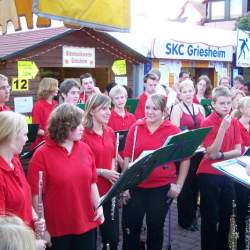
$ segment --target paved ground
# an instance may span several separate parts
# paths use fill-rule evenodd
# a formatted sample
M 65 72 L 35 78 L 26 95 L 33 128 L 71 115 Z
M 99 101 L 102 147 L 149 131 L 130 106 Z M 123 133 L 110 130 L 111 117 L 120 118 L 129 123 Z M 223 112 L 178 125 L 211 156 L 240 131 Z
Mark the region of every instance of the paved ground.
M 192 232 L 185 230 L 178 226 L 177 219 L 177 207 L 176 202 L 174 202 L 171 207 L 171 213 L 172 223 L 171 227 L 172 229 L 172 233 L 171 250 L 200 250 L 200 231 L 194 232 Z M 167 250 L 168 233 L 167 227 L 168 223 L 168 215 L 167 218 L 165 225 L 165 232 L 164 250 Z
M 195 232 L 190 232 L 179 227 L 177 221 L 177 211 L 176 202 L 175 200 L 171 206 L 171 218 L 172 218 L 171 222 L 172 235 L 171 246 L 171 250 L 200 250 L 200 233 L 199 231 Z M 167 215 L 165 226 L 165 233 L 163 250 L 169 250 L 168 247 L 168 217 Z M 100 240 L 99 238 L 98 250 L 101 250 L 101 247 Z M 121 243 L 120 241 L 119 250 L 123 249 L 121 247 Z

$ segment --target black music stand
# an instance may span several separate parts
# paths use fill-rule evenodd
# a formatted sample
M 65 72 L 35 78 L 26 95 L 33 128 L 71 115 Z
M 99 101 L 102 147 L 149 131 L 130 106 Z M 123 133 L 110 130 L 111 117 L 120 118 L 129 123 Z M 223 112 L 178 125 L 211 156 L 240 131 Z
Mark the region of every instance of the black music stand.
M 107 194 L 103 196 L 99 205 L 100 206 L 109 200 L 118 195 L 122 192 L 126 190 L 136 186 L 148 177 L 153 170 L 158 166 L 160 166 L 166 163 L 184 159 L 191 156 L 195 151 L 212 128 L 203 128 L 201 129 L 196 129 L 175 135 L 171 137 L 166 145 L 156 150 L 149 151 L 145 152 L 143 157 L 138 157 L 120 177 L 117 182 L 113 185 Z

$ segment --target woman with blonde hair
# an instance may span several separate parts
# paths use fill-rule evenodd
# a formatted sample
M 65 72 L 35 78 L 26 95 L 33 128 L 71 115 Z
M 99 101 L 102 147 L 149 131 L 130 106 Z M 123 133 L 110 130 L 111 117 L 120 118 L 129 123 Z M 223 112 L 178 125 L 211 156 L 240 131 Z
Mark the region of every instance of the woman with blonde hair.
M 238 115 L 240 115 L 240 111 L 238 110 L 238 106 L 239 102 L 242 98 L 246 96 L 244 92 L 244 91 L 237 89 L 233 89 L 235 88 L 231 89 L 232 103 L 232 110 L 231 114 L 233 117 Z
M 18 217 L 16 216 L 0 216 L 0 239 L 1 249 L 8 250 L 40 250 L 45 249 L 45 245 L 43 241 L 41 240 L 37 240 L 36 241 L 34 232 Z
M 127 90 L 122 86 L 117 85 L 110 90 L 109 95 L 111 99 L 114 106 L 114 107 L 111 112 L 111 115 L 109 119 L 108 126 L 109 126 L 115 131 L 127 131 L 136 120 L 135 115 L 127 111 L 125 107 L 127 100 Z M 121 151 L 120 150 L 118 158 L 119 165 L 122 169 L 123 165 L 123 152 Z
M 114 182 L 115 183 L 119 177 L 119 173 L 116 171 L 115 162 L 116 149 L 115 142 L 115 137 L 113 129 L 107 126 L 111 112 L 111 101 L 108 96 L 101 94 L 94 94 L 87 100 L 85 113 L 83 141 L 89 145 L 94 154 L 97 171 L 98 181 L 97 183 L 99 192 L 101 196 L 105 195 L 109 190 Z M 107 244 L 109 244 L 111 250 L 117 250 L 119 239 L 119 221 L 118 208 L 112 200 L 103 205 L 105 220 L 104 224 L 100 226 L 101 236 L 102 236 L 103 250 L 107 250 Z
M 26 123 L 26 119 L 23 115 L 15 113 L 11 111 L 0 112 L 0 214 L 5 215 L 12 214 L 19 217 L 31 228 L 35 228 L 36 232 L 42 232 L 45 228 L 44 220 L 38 220 L 38 216 L 33 209 L 30 187 L 25 177 L 18 155 L 20 154 L 27 139 L 28 127 Z
M 32 111 L 32 123 L 40 125 L 39 126 L 39 127 L 36 139 L 32 144 L 32 148 L 33 148 L 45 139 L 46 131 L 46 129 L 48 118 L 53 109 L 56 107 L 57 103 L 53 98 L 58 95 L 58 80 L 57 80 L 53 78 L 48 78 L 46 77 L 41 80 L 39 84 L 37 95 L 38 99 L 34 105 Z
M 178 222 L 181 227 L 188 230 L 193 231 L 199 230 L 198 229 L 196 217 L 198 194 L 198 179 L 196 175 L 196 171 L 204 154 L 200 153 L 192 157 L 190 162 L 191 166 L 189 169 L 188 175 L 185 181 L 183 191 L 178 198 L 177 209 L 178 207 Z M 203 107 L 201 105 L 194 103 L 193 99 L 195 93 L 195 89 L 192 81 L 188 79 L 180 83 L 180 102 L 174 106 L 170 118 L 171 122 L 181 129 L 181 130 L 186 129 L 190 130 L 194 129 L 199 128 L 201 123 L 205 116 L 205 112 Z
M 180 91 L 180 97 L 181 101 L 173 107 L 170 118 L 171 122 L 182 129 L 191 129 L 198 128 L 201 122 L 205 116 L 205 112 L 203 107 L 200 105 L 193 102 L 194 95 L 195 93 L 195 89 L 192 81 L 188 79 L 180 83 L 179 89 Z

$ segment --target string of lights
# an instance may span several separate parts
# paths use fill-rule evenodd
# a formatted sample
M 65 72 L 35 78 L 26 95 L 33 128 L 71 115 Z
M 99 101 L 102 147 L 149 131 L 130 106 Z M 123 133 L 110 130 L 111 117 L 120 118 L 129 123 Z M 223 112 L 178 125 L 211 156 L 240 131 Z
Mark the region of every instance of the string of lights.
M 115 51 L 114 54 L 117 58 L 117 53 L 120 56 L 118 56 L 120 59 L 124 59 L 130 62 L 130 63 L 134 63 L 139 64 L 140 62 L 129 56 L 123 53 L 119 50 L 110 44 L 104 41 L 93 34 L 85 29 L 81 29 L 81 31 L 85 33 L 90 37 L 96 41 L 102 44 L 108 48 L 109 48 Z M 104 48 L 103 48 L 104 50 L 106 49 Z
M 113 56 L 117 59 L 124 59 L 130 63 L 133 64 L 140 64 L 140 62 L 131 57 L 120 51 L 112 45 L 106 42 L 92 34 L 84 28 L 79 30 L 84 32 L 90 37 L 94 40 L 103 45 L 105 46 L 100 47 L 94 47 L 98 50 L 103 52 L 103 51 Z M 43 51 L 28 56 L 18 57 L 14 59 L 8 60 L 8 63 L 16 63 L 17 61 L 24 60 L 31 60 L 40 56 L 47 54 L 56 49 L 63 46 L 70 46 L 72 45 L 64 44 L 58 44 L 56 45 Z M 6 63 L 6 61 L 0 61 L 0 65 L 1 63 L 2 65 Z

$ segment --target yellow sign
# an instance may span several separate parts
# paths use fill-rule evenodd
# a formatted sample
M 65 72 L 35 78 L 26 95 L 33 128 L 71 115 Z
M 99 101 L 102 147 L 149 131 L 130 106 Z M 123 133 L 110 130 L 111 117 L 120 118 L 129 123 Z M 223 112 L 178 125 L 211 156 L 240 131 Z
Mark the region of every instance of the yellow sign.
M 27 124 L 32 124 L 32 116 L 26 116 L 26 120 Z
M 100 1 L 92 0 L 58 0 L 54 1 L 48 0 L 33 0 L 33 11 L 39 16 L 60 20 L 66 23 L 74 24 L 80 26 L 85 26 L 93 28 L 98 28 L 110 31 L 128 31 L 130 27 L 130 0 L 98 0 Z
M 17 62 L 18 72 L 18 78 L 21 79 L 31 79 L 35 78 L 35 77 L 39 71 L 39 70 L 36 65 L 35 62 L 29 61 L 19 61 Z
M 126 60 L 118 60 L 114 61 L 113 66 L 112 64 L 112 69 L 115 75 L 126 75 Z
M 28 79 L 12 78 L 12 91 L 29 91 L 29 81 Z

